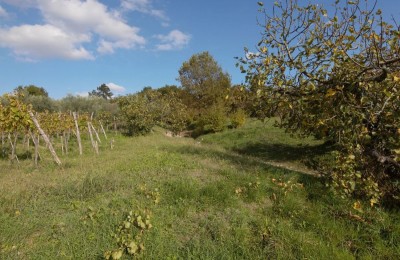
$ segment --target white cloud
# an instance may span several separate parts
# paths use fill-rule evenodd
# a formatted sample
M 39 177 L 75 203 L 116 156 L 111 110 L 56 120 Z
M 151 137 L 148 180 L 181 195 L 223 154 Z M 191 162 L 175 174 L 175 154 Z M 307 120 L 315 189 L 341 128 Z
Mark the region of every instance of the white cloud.
M 169 50 L 180 49 L 187 45 L 189 42 L 191 38 L 191 36 L 182 32 L 178 30 L 172 30 L 169 34 L 165 35 L 156 35 L 155 38 L 159 39 L 161 42 L 161 44 L 156 45 L 156 49 L 158 50 L 165 51 Z
M 26 59 L 55 58 L 78 59 L 93 59 L 94 55 L 87 50 L 92 43 L 94 39 L 98 39 L 97 50 L 100 54 L 108 54 L 113 53 L 117 49 L 130 49 L 143 46 L 146 42 L 145 38 L 139 35 L 139 28 L 130 25 L 125 22 L 117 11 L 111 10 L 97 0 L 18 0 L 0 0 L 18 7 L 24 7 L 37 8 L 40 12 L 44 20 L 44 24 L 38 25 L 31 25 L 27 24 L 8 28 L 0 28 L 0 46 L 11 48 L 18 57 Z
M 88 97 L 89 95 L 89 93 L 87 92 L 76 92 L 75 95 L 77 96 L 84 97 Z
M 126 88 L 125 88 L 114 83 L 108 83 L 106 84 L 110 89 L 110 90 L 118 93 L 122 93 L 126 91 Z
M 52 25 L 23 25 L 9 28 L 10 29 L 0 29 L 0 46 L 13 49 L 14 54 L 24 59 L 30 59 L 49 58 L 53 57 L 69 59 L 93 59 L 92 54 L 79 44 L 90 41 L 90 36 L 83 34 L 69 34 L 62 30 Z
M 1 6 L 0 7 L 0 17 L 7 17 L 8 15 L 7 11 Z
M 94 0 L 88 0 L 84 2 L 80 0 L 72 0 L 68 1 L 62 0 L 54 0 L 50 1 L 46 0 L 39 0 L 41 10 L 47 22 L 54 24 L 67 31 L 82 32 L 91 32 L 95 33 L 101 38 L 100 45 L 104 42 L 108 42 L 107 47 L 108 51 L 104 53 L 112 53 L 115 48 L 123 48 L 128 49 L 143 45 L 146 43 L 145 39 L 139 35 L 139 28 L 129 25 L 124 21 L 121 18 L 118 13 L 108 11 L 106 6 Z
M 169 18 L 165 13 L 163 10 L 157 9 L 154 8 L 151 3 L 151 0 L 121 0 L 121 6 L 124 10 L 129 11 L 135 11 L 150 15 L 155 17 L 163 21 L 163 26 L 168 26 Z
M 108 41 L 102 40 L 99 43 L 97 50 L 99 53 L 104 54 L 110 54 L 114 53 L 114 50 L 113 43 Z

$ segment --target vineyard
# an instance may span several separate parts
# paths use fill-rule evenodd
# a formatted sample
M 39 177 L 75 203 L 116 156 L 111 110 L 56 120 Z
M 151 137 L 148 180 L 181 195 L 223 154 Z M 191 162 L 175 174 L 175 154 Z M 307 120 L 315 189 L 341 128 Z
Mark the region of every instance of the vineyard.
M 46 111 L 39 113 L 35 112 L 30 105 L 28 105 L 21 101 L 21 96 L 17 94 L 13 95 L 6 95 L 6 101 L 4 105 L 0 104 L 0 123 L 1 145 L 1 158 L 9 158 L 11 163 L 19 162 L 19 158 L 18 154 L 23 154 L 24 158 L 32 158 L 36 166 L 42 158 L 42 151 L 48 151 L 57 165 L 63 164 L 59 158 L 58 154 L 68 155 L 69 151 L 78 149 L 80 155 L 84 153 L 83 149 L 82 140 L 89 140 L 93 151 L 98 155 L 100 146 L 113 148 L 113 139 L 108 140 L 106 131 L 110 126 L 111 119 L 108 113 L 103 113 L 95 117 L 94 113 L 80 113 L 73 112 L 67 113 Z M 71 143 L 75 144 L 72 147 Z

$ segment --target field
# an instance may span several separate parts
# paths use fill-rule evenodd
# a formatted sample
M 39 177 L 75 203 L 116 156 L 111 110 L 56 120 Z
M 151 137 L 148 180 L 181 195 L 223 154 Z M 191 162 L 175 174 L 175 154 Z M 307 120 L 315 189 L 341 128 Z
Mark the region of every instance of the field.
M 75 150 L 67 156 L 60 156 L 63 163 L 61 169 L 53 164 L 49 155 L 44 153 L 37 168 L 30 159 L 20 159 L 20 163 L 11 164 L 5 159 L 0 160 L 0 259 L 103 259 L 106 252 L 115 255 L 121 248 L 125 251 L 121 259 L 131 259 L 126 250 L 135 251 L 135 257 L 145 259 L 400 259 L 400 215 L 398 210 L 376 207 L 371 209 L 365 202 L 346 199 L 335 196 L 305 164 L 317 156 L 322 156 L 330 149 L 319 141 L 311 139 L 299 140 L 272 126 L 272 122 L 264 123 L 250 120 L 243 128 L 200 137 L 196 139 L 168 137 L 163 129 L 157 128 L 148 136 L 130 138 L 115 134 L 115 147 L 112 151 L 104 142 L 98 155 L 91 152 L 87 141 L 86 153 L 80 157 Z M 122 243 L 123 239 L 134 241 L 138 247 L 137 251 Z M 138 215 L 147 221 L 139 222 Z

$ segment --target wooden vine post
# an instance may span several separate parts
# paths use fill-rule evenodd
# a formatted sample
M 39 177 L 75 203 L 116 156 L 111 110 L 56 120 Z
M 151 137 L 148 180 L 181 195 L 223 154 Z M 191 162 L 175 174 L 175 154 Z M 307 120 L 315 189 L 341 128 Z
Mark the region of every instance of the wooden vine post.
M 58 165 L 60 165 L 62 164 L 55 151 L 48 137 L 40 126 L 39 122 L 38 121 L 34 115 L 32 111 L 29 110 L 28 112 L 32 120 L 39 132 L 46 144 L 55 161 Z
M 76 129 L 76 133 L 79 149 L 79 154 L 81 155 L 83 154 L 82 150 L 82 146 L 80 134 L 79 128 L 77 115 L 76 112 L 73 112 L 73 116 L 75 123 Z
M 93 148 L 97 155 L 98 154 L 99 154 L 97 146 L 97 142 L 95 142 L 93 136 L 92 131 L 92 127 L 90 122 L 88 120 L 87 125 L 89 134 L 92 145 Z
M 99 124 L 100 122 L 100 126 L 102 131 L 104 135 L 106 140 L 108 139 L 104 128 L 102 123 L 100 120 Z

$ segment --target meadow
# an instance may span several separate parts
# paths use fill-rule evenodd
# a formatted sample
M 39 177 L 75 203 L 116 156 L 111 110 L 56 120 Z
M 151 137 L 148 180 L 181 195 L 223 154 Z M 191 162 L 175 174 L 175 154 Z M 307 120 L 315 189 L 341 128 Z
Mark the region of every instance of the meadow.
M 156 128 L 148 136 L 130 137 L 109 133 L 109 138 L 114 138 L 114 149 L 110 149 L 108 143 L 101 144 L 99 156 L 91 150 L 87 139 L 84 153 L 81 157 L 72 143 L 69 155 L 60 155 L 63 166 L 57 167 L 43 149 L 42 158 L 37 168 L 28 156 L 20 155 L 20 163 L 11 163 L 6 159 L 0 159 L 0 259 L 101 259 L 105 257 L 127 259 L 134 257 L 141 259 L 400 259 L 400 215 L 398 209 L 390 209 L 378 206 L 372 208 L 365 202 L 334 195 L 315 172 L 306 166 L 315 158 L 329 153 L 330 147 L 320 141 L 312 139 L 298 139 L 273 126 L 273 120 L 265 123 L 255 120 L 249 120 L 244 127 L 198 137 L 197 139 L 166 136 L 164 129 Z

